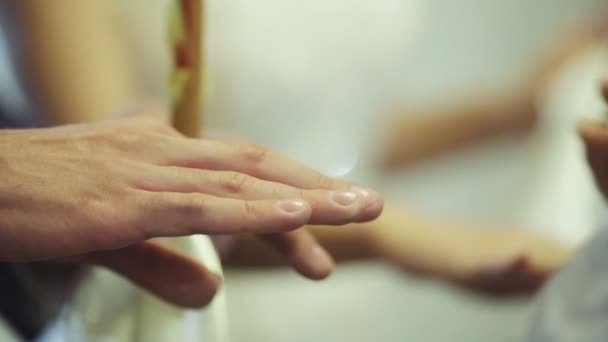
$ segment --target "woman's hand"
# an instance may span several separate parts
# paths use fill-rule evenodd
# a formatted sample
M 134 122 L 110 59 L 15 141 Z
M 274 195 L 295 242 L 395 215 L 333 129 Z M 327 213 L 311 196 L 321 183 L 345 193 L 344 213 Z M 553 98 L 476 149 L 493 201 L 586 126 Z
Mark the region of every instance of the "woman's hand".
M 375 227 L 368 233 L 374 243 L 375 254 L 391 261 L 407 270 L 452 281 L 471 290 L 492 295 L 530 294 L 540 288 L 546 279 L 568 262 L 575 249 L 527 232 L 491 227 L 473 226 L 424 218 L 414 215 L 404 215 L 393 208 L 387 208 L 381 218 L 374 223 Z

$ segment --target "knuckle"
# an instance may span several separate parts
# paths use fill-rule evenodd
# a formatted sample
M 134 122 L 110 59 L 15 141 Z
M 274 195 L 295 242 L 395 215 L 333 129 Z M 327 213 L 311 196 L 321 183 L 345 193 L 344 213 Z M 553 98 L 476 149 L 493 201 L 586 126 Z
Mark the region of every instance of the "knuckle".
M 236 172 L 229 172 L 225 175 L 219 178 L 219 182 L 222 189 L 230 193 L 244 193 L 248 185 L 251 181 L 251 178 L 247 175 Z
M 82 191 L 78 197 L 78 205 L 81 210 L 86 213 L 89 213 L 99 218 L 104 218 L 108 217 L 107 213 L 108 205 L 109 201 L 107 201 L 108 197 L 106 189 L 104 189 L 104 184 L 94 184 L 96 185 Z
M 302 189 L 298 189 L 297 191 L 297 195 L 300 199 L 304 199 L 307 197 L 307 193 L 306 190 Z
M 176 205 L 174 214 L 177 215 L 177 222 L 180 222 L 179 227 L 176 227 L 176 231 L 173 235 L 190 235 L 200 233 L 201 226 L 201 222 L 204 222 L 208 212 L 207 207 L 208 207 L 207 200 L 199 196 L 192 195 L 181 201 Z
M 151 205 L 152 214 L 144 220 L 150 225 L 143 229 L 148 238 L 163 236 L 179 236 L 190 235 L 200 233 L 200 223 L 204 221 L 203 217 L 206 215 L 206 209 L 207 205 L 206 200 L 194 194 L 184 194 L 160 193 L 155 195 Z M 158 222 L 171 222 L 171 227 L 166 226 L 160 227 Z
M 257 216 L 257 209 L 255 205 L 250 201 L 244 201 L 244 210 L 245 216 L 249 218 L 253 218 Z
M 243 223 L 249 222 L 253 222 L 258 216 L 259 212 L 258 213 L 258 208 L 250 201 L 243 201 L 243 214 L 244 218 Z M 244 224 L 242 228 L 239 230 L 243 231 L 246 231 L 248 225 Z
M 198 196 L 189 196 L 184 200 L 178 202 L 175 209 L 178 211 L 175 213 L 185 220 L 185 223 L 194 223 L 194 221 L 198 221 L 205 214 L 206 202 L 205 200 Z M 185 225 L 189 226 L 192 224 L 187 224 Z
M 317 177 L 316 184 L 318 188 L 323 189 L 333 189 L 337 187 L 337 182 L 333 179 L 320 173 L 317 173 Z
M 260 145 L 252 144 L 244 144 L 239 147 L 240 151 L 240 155 L 242 159 L 254 166 L 256 166 L 264 162 L 267 158 L 269 153 L 268 149 Z
M 135 231 L 128 225 L 132 223 L 126 217 L 123 211 L 109 205 L 107 201 L 100 200 L 97 196 L 87 196 L 80 199 L 79 204 L 79 210 L 87 215 L 86 224 L 90 229 L 89 241 L 93 250 L 102 250 L 114 248 L 117 244 L 121 244 L 126 241 L 130 241 L 131 237 L 127 233 Z

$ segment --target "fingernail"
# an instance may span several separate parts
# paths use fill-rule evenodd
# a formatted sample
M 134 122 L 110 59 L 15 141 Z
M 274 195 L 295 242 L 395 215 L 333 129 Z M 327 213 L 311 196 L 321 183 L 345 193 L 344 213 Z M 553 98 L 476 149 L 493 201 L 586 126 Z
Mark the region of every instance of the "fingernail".
M 350 206 L 354 204 L 358 198 L 358 194 L 354 192 L 350 191 L 342 191 L 338 192 L 333 192 L 331 195 L 331 199 L 336 203 L 341 206 L 345 206 L 346 207 Z
M 371 193 L 370 190 L 367 189 L 359 186 L 353 186 L 352 188 L 351 186 L 351 191 L 358 193 L 363 198 L 366 200 L 370 197 L 371 197 Z
M 299 199 L 295 199 L 293 200 L 285 200 L 280 202 L 279 207 L 281 210 L 287 213 L 291 214 L 296 213 L 302 211 L 306 208 L 307 203 L 304 201 Z
M 383 207 L 383 201 L 381 195 L 375 191 L 371 189 L 359 186 L 353 186 L 350 190 L 359 194 L 363 198 L 365 202 L 364 207 L 367 211 L 371 212 L 375 212 Z

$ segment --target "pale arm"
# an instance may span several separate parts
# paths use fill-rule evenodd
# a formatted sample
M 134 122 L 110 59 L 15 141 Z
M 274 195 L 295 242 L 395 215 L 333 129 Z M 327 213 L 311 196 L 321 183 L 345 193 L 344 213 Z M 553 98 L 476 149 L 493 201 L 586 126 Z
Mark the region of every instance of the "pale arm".
M 370 259 L 384 260 L 396 265 L 406 271 L 454 282 L 474 290 L 497 295 L 532 292 L 542 285 L 544 280 L 569 260 L 575 249 L 525 231 L 503 226 L 442 219 L 392 204 L 385 206 L 385 210 L 377 220 L 367 223 L 350 225 L 341 229 L 328 229 L 321 227 L 308 227 L 322 245 L 339 261 Z M 279 254 L 267 249 L 261 241 L 246 237 L 242 237 L 237 240 L 233 250 L 226 259 L 227 264 L 235 267 L 276 266 L 284 263 Z
M 19 55 L 19 61 L 27 79 L 28 89 L 38 107 L 43 109 L 50 124 L 60 124 L 100 120 L 133 102 L 136 95 L 135 77 L 121 37 L 123 37 L 111 20 L 110 10 L 111 2 L 101 1 L 64 0 L 60 1 L 29 0 L 27 1 L 13 1 L 9 7 L 13 15 L 20 19 L 15 21 L 21 44 Z
M 383 166 L 389 168 L 413 163 L 474 144 L 497 136 L 519 131 L 524 132 L 530 131 L 534 126 L 537 119 L 537 113 L 534 107 L 534 98 L 525 94 L 519 94 L 511 96 L 497 91 L 496 93 L 486 94 L 482 100 L 463 101 L 458 104 L 448 104 L 416 110 L 393 120 L 386 128 L 388 132 L 386 139 L 383 143 L 382 162 Z
M 494 137 L 517 133 L 525 134 L 533 130 L 540 118 L 536 105 L 539 96 L 557 72 L 574 56 L 586 47 L 602 38 L 606 33 L 605 13 L 601 13 L 597 18 L 584 21 L 556 37 L 539 57 L 536 69 L 517 86 L 498 85 L 495 89 L 489 91 L 485 89 L 477 90 L 474 96 L 455 103 L 439 103 L 420 108 L 405 108 L 396 112 L 396 118 L 386 125 L 386 138 L 382 145 L 381 160 L 384 167 L 389 168 L 410 164 L 472 145 L 486 142 Z

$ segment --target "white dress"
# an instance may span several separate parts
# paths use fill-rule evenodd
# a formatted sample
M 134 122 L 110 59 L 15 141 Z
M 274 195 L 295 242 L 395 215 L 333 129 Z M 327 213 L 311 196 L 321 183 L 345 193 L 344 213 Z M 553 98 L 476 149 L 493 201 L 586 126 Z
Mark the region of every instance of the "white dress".
M 608 231 L 600 228 L 575 259 L 550 282 L 537 299 L 534 317 L 530 324 L 527 342 L 600 342 L 608 341 L 608 262 Z M 603 43 L 584 52 L 564 70 L 555 83 L 553 91 L 553 112 L 571 111 L 585 117 L 605 115 L 606 108 L 598 90 L 600 81 L 608 75 L 608 49 Z M 593 196 L 588 190 L 585 197 L 583 192 L 578 194 L 583 201 L 582 205 L 589 205 L 593 203 Z M 582 176 L 571 180 L 570 186 L 577 186 L 585 182 Z M 566 157 L 561 166 L 566 168 L 579 167 L 574 164 L 568 165 L 564 163 L 574 161 Z M 574 140 L 565 143 L 583 148 L 579 144 L 573 145 Z M 572 198 L 560 199 L 573 204 Z M 556 131 L 566 132 L 558 127 Z M 607 209 L 603 206 L 604 216 Z M 559 163 L 552 165 L 559 168 Z
M 211 304 L 203 310 L 184 310 L 165 303 L 114 274 L 101 268 L 95 268 L 84 280 L 72 302 L 67 304 L 62 315 L 38 341 L 43 342 L 78 342 L 82 341 L 101 342 L 164 342 L 168 341 L 199 342 L 225 342 L 228 338 L 227 321 L 223 289 L 218 293 Z M 165 240 L 166 243 L 196 258 L 205 264 L 209 269 L 217 274 L 221 274 L 221 266 L 213 246 L 207 237 L 194 236 L 192 237 Z

